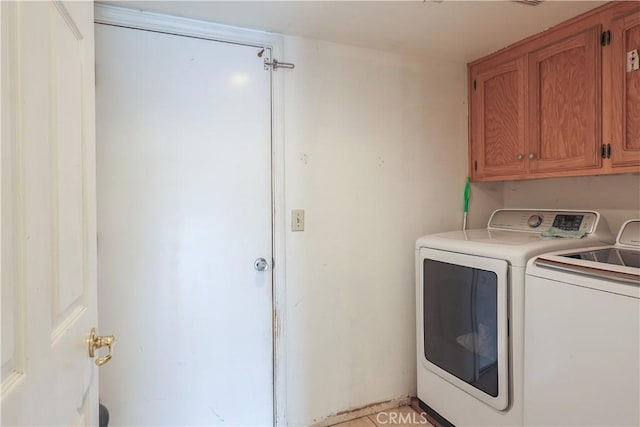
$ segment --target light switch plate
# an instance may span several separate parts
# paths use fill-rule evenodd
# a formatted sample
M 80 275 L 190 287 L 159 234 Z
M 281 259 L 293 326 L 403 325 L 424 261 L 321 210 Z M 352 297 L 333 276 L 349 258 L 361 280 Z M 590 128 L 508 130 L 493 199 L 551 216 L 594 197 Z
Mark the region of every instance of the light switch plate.
M 291 220 L 292 218 L 291 229 L 293 231 L 304 231 L 304 210 L 300 209 L 293 209 L 295 210 L 292 210 Z
M 627 53 L 627 72 L 637 71 L 640 67 L 640 60 L 639 56 L 638 49 L 635 49 L 628 52 Z

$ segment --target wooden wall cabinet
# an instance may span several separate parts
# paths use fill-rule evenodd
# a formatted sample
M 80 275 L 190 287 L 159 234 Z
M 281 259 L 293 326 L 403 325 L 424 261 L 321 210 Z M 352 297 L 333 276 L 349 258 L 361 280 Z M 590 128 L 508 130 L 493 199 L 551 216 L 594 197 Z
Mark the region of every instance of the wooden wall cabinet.
M 524 155 L 527 149 L 525 145 L 525 116 L 526 112 L 525 95 L 525 63 L 524 58 L 519 58 L 485 69 L 478 69 L 474 74 L 474 84 L 471 111 L 472 116 L 471 121 L 473 134 L 478 136 L 478 140 L 483 143 L 472 145 L 474 162 L 474 166 L 478 176 L 500 176 L 526 173 Z
M 635 166 L 635 172 L 640 164 L 640 70 L 628 72 L 626 63 L 627 59 L 627 52 L 634 50 L 640 51 L 640 6 L 636 10 L 614 16 L 611 25 L 611 41 L 608 60 L 605 68 L 606 82 L 611 86 L 606 93 L 605 107 L 605 120 L 609 120 L 611 124 L 605 136 L 605 142 L 611 145 L 610 155 L 612 169 Z
M 600 37 L 601 33 L 600 26 L 594 26 L 569 37 L 549 44 L 529 54 L 529 97 L 529 145 L 530 173 L 574 170 L 601 167 L 600 147 L 601 143 L 600 119 L 601 115 L 600 83 L 601 79 L 600 67 L 601 61 Z
M 626 59 L 628 50 L 640 49 L 640 3 L 622 2 L 604 6 L 473 63 L 469 64 L 470 124 L 470 175 L 474 181 L 489 181 L 631 172 L 640 172 L 640 71 L 626 72 Z

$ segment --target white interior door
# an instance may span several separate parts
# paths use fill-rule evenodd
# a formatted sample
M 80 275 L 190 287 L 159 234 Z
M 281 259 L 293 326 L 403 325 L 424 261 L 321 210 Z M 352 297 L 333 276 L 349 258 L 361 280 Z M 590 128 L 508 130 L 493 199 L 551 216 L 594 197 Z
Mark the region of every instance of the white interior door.
M 118 337 L 117 358 L 102 371 L 100 396 L 111 412 L 112 425 L 268 425 L 272 423 L 272 271 L 256 271 L 255 259 L 272 260 L 270 98 L 270 75 L 254 47 L 100 24 L 96 25 L 98 185 L 98 238 L 100 319 L 102 328 L 111 328 Z
M 97 424 L 97 369 L 88 355 L 89 330 L 97 324 L 96 299 L 96 265 L 94 119 L 94 61 L 93 4 L 89 2 L 44 1 L 40 2 L 0 2 L 1 30 L 1 191 L 2 387 L 2 425 L 28 425 L 65 426 Z

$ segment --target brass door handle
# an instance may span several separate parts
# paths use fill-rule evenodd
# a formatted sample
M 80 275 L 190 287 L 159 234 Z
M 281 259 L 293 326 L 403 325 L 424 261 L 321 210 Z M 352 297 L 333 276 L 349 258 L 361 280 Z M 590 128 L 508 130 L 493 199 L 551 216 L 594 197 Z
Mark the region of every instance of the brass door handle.
M 97 355 L 96 350 L 103 347 L 108 347 L 108 351 L 107 355 L 102 357 L 98 357 L 95 362 L 96 366 L 101 366 L 105 364 L 111 360 L 113 351 L 113 346 L 116 338 L 112 335 L 104 336 L 98 336 L 97 333 L 96 328 L 92 328 L 89 339 L 89 355 L 92 359 Z

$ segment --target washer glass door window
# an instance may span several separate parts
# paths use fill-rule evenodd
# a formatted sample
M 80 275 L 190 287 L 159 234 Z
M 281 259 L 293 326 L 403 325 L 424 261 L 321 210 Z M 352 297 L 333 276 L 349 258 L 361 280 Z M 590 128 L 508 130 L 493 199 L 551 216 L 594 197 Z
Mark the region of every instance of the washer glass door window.
M 423 363 L 431 370 L 458 387 L 497 409 L 504 409 L 508 406 L 507 291 L 507 273 L 508 265 L 506 261 L 427 249 L 421 249 L 422 297 L 422 347 Z

